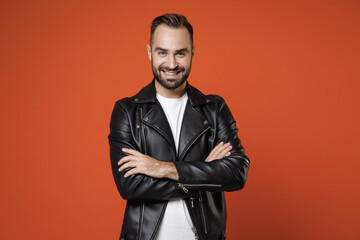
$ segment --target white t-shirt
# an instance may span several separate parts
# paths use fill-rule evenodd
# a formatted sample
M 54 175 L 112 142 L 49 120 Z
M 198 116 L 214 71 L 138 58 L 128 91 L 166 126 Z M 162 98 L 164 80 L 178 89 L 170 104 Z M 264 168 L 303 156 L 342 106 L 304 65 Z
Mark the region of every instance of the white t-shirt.
M 195 240 L 195 234 L 192 229 L 194 227 L 191 219 L 184 199 L 178 199 L 173 199 L 169 201 L 157 234 L 156 240 Z M 166 98 L 158 94 L 157 93 L 157 98 L 161 105 L 164 111 L 168 121 L 171 128 L 175 143 L 176 151 L 178 151 L 178 147 L 179 141 L 182 122 L 184 113 L 188 97 L 186 92 L 181 98 L 173 99 L 175 98 Z

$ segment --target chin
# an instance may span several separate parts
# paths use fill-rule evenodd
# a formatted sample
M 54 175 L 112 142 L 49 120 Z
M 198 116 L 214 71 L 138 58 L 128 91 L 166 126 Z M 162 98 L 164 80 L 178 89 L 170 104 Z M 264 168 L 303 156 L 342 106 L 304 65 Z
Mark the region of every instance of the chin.
M 167 79 L 163 80 L 163 79 L 158 82 L 164 87 L 168 89 L 175 89 L 181 86 L 186 80 L 187 79 L 182 78 L 180 79 Z
M 153 70 L 154 77 L 158 83 L 162 86 L 167 89 L 176 89 L 182 85 L 187 79 L 189 75 L 190 74 L 184 74 L 179 78 L 168 78 L 162 77 L 161 72 L 157 72 Z

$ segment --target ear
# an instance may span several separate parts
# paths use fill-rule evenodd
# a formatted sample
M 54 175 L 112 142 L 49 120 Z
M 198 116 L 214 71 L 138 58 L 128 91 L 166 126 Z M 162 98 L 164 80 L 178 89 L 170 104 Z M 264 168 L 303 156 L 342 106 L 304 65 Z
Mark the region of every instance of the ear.
M 197 47 L 193 46 L 192 49 L 191 53 L 192 55 L 193 58 L 195 53 L 195 48 Z
M 147 44 L 147 49 L 148 57 L 150 61 L 152 60 L 151 53 L 151 48 L 149 44 Z

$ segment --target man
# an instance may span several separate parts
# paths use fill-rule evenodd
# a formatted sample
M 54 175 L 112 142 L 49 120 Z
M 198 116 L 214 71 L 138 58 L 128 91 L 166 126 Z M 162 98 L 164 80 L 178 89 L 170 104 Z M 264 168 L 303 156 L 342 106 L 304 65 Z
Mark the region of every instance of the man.
M 151 60 L 154 80 L 133 97 L 121 99 L 115 105 L 111 118 L 109 139 L 112 170 L 117 187 L 121 195 L 127 202 L 120 239 L 147 239 L 167 240 L 178 239 L 182 240 L 193 239 L 225 239 L 226 217 L 226 209 L 224 191 L 232 191 L 242 189 L 245 183 L 249 166 L 249 159 L 245 156 L 243 148 L 238 137 L 235 122 L 229 109 L 221 97 L 214 95 L 206 96 L 187 82 L 195 49 L 193 45 L 193 29 L 185 17 L 177 14 L 165 14 L 154 19 L 152 23 L 150 43 L 147 47 L 149 59 Z

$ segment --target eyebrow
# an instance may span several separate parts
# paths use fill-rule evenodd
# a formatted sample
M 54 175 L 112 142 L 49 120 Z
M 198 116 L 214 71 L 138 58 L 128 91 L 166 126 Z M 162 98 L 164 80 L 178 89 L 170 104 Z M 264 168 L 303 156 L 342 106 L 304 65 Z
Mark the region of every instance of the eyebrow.
M 181 49 L 174 51 L 176 52 L 188 52 L 188 49 L 187 48 L 183 48 Z
M 167 52 L 168 50 L 169 49 L 160 48 L 162 47 L 158 47 L 154 50 L 157 51 L 162 51 Z M 176 52 L 188 52 L 188 49 L 187 48 L 184 48 L 180 49 L 174 51 Z

